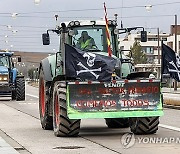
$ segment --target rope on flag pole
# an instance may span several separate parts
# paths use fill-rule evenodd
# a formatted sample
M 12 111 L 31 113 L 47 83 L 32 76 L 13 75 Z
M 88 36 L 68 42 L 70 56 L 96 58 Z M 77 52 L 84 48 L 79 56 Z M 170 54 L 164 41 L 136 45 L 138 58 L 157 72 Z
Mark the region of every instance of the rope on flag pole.
M 108 48 L 108 54 L 111 58 L 112 54 L 111 47 L 110 37 L 108 23 L 107 15 L 107 11 L 106 6 L 104 1 L 104 7 L 105 15 L 106 29 L 107 42 Z

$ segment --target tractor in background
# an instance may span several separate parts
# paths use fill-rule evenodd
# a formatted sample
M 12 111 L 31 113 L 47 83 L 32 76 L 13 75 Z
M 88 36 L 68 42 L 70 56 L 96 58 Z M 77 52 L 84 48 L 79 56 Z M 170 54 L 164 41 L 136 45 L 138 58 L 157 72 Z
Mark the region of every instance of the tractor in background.
M 0 97 L 11 97 L 13 101 L 14 100 L 21 101 L 25 100 L 25 83 L 24 76 L 18 72 L 18 71 L 14 66 L 12 58 L 13 54 L 12 52 L 0 52 Z M 21 63 L 21 57 L 17 57 L 19 63 L 20 61 Z

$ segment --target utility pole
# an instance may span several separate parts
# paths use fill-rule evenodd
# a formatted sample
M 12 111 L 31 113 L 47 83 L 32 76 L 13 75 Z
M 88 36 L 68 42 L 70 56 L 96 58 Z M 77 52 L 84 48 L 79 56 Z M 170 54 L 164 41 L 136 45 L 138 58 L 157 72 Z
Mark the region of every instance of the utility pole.
M 177 15 L 175 15 L 175 25 L 174 29 L 175 37 L 175 51 L 177 54 Z M 177 81 L 175 79 L 174 84 L 174 91 L 177 91 Z
M 157 35 L 158 39 L 158 65 L 160 65 L 160 44 L 159 46 L 160 42 L 160 38 L 159 34 L 160 36 L 159 31 L 159 26 L 157 29 L 158 37 Z M 160 78 L 160 67 L 158 67 L 158 78 Z

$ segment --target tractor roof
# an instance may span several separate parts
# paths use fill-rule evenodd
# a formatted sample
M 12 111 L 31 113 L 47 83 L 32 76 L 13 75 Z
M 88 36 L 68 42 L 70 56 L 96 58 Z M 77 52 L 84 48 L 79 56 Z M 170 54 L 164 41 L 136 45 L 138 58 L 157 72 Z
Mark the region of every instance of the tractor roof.
M 92 25 L 101 26 L 105 26 L 106 25 L 105 20 L 73 20 L 75 21 L 63 22 L 67 25 L 66 26 L 70 27 L 87 26 Z M 116 26 L 116 21 L 114 20 L 108 20 L 108 25 L 111 26 Z

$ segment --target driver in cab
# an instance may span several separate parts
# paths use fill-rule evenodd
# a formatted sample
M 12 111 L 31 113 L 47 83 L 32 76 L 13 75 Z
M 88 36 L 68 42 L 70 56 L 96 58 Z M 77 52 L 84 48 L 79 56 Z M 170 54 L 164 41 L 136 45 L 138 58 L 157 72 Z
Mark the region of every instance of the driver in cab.
M 77 48 L 84 50 L 92 49 L 96 49 L 97 47 L 93 38 L 89 36 L 87 31 L 82 31 L 81 36 L 78 40 L 78 41 L 76 45 Z

